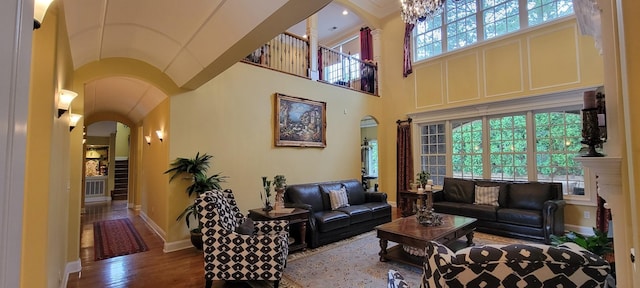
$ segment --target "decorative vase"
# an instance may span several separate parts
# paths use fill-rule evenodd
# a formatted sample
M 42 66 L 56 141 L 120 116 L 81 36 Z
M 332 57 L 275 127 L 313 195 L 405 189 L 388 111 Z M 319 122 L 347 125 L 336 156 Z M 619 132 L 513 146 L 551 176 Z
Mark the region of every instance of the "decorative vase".
M 200 232 L 190 231 L 190 239 L 192 244 L 196 249 L 201 250 L 203 249 L 203 234 Z
M 280 210 L 285 208 L 284 201 L 284 193 L 285 189 L 283 188 L 276 188 L 275 203 L 275 210 Z

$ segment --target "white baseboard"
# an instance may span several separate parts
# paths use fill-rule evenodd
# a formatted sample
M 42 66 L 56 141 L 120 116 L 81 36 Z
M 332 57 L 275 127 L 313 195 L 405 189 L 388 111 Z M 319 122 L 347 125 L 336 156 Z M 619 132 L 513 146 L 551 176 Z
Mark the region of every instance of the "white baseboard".
M 388 201 L 388 205 L 389 204 L 393 207 L 397 207 L 397 203 L 393 201 Z
M 135 205 L 134 208 L 135 211 L 141 211 L 141 205 Z
M 173 242 L 165 242 L 163 249 L 163 252 L 167 253 L 172 252 L 173 252 L 194 247 L 190 240 L 191 239 L 186 239 L 182 240 Z
M 85 198 L 85 203 L 102 202 L 106 202 L 111 201 L 111 197 L 107 196 L 102 196 L 100 197 L 93 197 Z
M 69 276 L 72 273 L 80 272 L 82 270 L 81 261 L 79 258 L 78 259 L 72 262 L 67 263 L 65 269 L 64 275 L 61 284 L 60 288 L 64 288 L 67 287 Z
M 575 225 L 565 224 L 565 230 L 568 231 L 573 231 L 579 233 L 583 235 L 588 236 L 594 235 L 592 227 L 580 226 Z
M 166 232 L 165 232 L 152 220 L 143 212 L 139 212 L 141 213 L 139 214 L 142 219 L 166 244 Z
M 117 161 L 128 160 L 128 156 L 119 156 L 115 157 L 115 160 Z

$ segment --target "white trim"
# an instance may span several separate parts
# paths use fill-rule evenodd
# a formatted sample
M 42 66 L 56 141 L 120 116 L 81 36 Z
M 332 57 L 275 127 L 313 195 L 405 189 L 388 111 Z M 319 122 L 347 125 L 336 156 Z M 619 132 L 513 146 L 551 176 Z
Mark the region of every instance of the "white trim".
M 487 46 L 482 49 L 483 56 L 483 67 L 484 97 L 488 98 L 501 96 L 508 95 L 515 93 L 520 93 L 524 92 L 524 74 L 521 72 L 524 71 L 522 57 L 522 42 L 520 39 L 516 39 L 516 40 L 503 43 L 498 43 L 498 45 Z M 493 49 L 506 46 L 513 44 L 513 43 L 517 43 L 519 47 L 518 52 L 519 57 L 518 62 L 520 69 L 519 68 L 520 74 L 520 89 L 512 91 L 495 94 L 489 95 L 487 89 L 488 85 L 487 80 L 487 66 L 486 55 L 487 51 Z
M 25 191 L 24 186 L 25 179 L 27 119 L 31 76 L 31 56 L 33 32 L 33 23 L 34 1 L 16 0 L 11 0 L 0 3 L 0 17 L 5 20 L 0 28 L 0 35 L 3 39 L 0 44 L 0 74 L 0 121 L 4 124 L 0 126 L 0 254 L 0 287 L 21 287 L 23 246 L 23 213 Z M 27 272 L 25 277 L 29 277 Z
M 115 156 L 115 161 L 119 161 L 128 160 L 128 156 L 117 156 L 116 158 Z
M 107 196 L 102 196 L 98 197 L 91 197 L 85 198 L 85 203 L 90 203 L 103 202 L 107 202 L 111 201 L 111 197 Z
M 587 87 L 574 90 L 565 91 L 551 94 L 538 95 L 509 100 L 495 101 L 489 104 L 485 103 L 438 110 L 413 113 L 409 113 L 406 115 L 412 119 L 414 124 L 418 124 L 449 120 L 454 119 L 462 119 L 485 116 L 486 115 L 495 115 L 513 113 L 534 110 L 551 109 L 549 108 L 583 105 L 583 100 L 582 96 L 584 91 L 595 90 L 597 87 Z
M 571 231 L 579 233 L 586 236 L 590 236 L 594 235 L 593 228 L 591 227 L 582 226 L 567 224 L 565 224 L 565 231 Z
M 163 249 L 163 253 L 168 253 L 186 249 L 192 248 L 194 247 L 190 240 L 191 239 L 183 239 L 185 240 L 181 240 L 173 242 L 165 242 Z
M 481 99 L 481 89 L 479 84 L 481 83 L 480 78 L 481 73 L 480 68 L 480 61 L 478 51 L 473 51 L 475 52 L 465 54 L 461 54 L 453 56 L 445 61 L 445 68 L 446 96 L 446 104 L 454 103 L 467 102 L 467 101 Z M 449 63 L 453 60 L 462 58 L 466 58 L 468 56 L 475 56 L 475 60 L 476 64 L 475 66 L 476 74 L 476 83 L 478 84 L 476 93 L 476 97 L 461 100 L 451 101 L 449 95 L 450 91 L 450 87 L 453 83 L 449 79 Z
M 532 38 L 538 37 L 549 34 L 571 27 L 573 28 L 575 45 L 576 49 L 576 74 L 577 78 L 575 81 L 571 82 L 560 83 L 547 86 L 533 87 L 532 71 L 532 67 L 531 52 L 527 53 L 527 57 L 528 63 L 527 63 L 529 79 L 529 90 L 533 91 L 537 90 L 553 88 L 563 86 L 570 84 L 577 84 L 581 83 L 580 63 L 579 46 L 577 28 L 575 24 L 569 25 L 562 26 L 552 30 L 546 31 L 540 33 L 536 33 L 526 37 L 527 43 L 527 47 L 528 51 L 532 51 L 530 44 Z
M 81 272 L 82 268 L 81 261 L 78 257 L 75 261 L 66 263 L 65 272 L 63 276 L 63 278 L 61 282 L 60 288 L 64 288 L 67 287 L 69 276 L 70 274 L 78 272 Z
M 153 220 L 148 217 L 144 211 L 141 211 L 139 215 L 146 224 L 166 243 L 166 232 L 164 232 L 162 228 L 157 225 Z

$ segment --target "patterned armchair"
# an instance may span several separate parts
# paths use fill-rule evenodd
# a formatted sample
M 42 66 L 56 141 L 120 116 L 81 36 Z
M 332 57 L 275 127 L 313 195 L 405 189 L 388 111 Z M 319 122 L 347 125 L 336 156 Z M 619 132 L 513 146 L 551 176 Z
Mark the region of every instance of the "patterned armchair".
M 447 247 L 436 242 L 429 242 L 425 250 L 427 256 L 425 260 L 421 287 L 433 288 L 454 287 L 483 287 L 487 288 L 510 287 L 607 287 L 606 279 L 610 271 L 610 265 L 602 258 L 586 250 L 574 243 L 565 243 L 556 247 L 551 245 L 539 244 L 484 245 L 465 248 L 454 253 Z M 409 287 L 400 274 L 396 271 L 390 269 L 388 277 L 388 288 Z
M 212 280 L 243 280 L 247 281 L 258 280 L 275 281 L 274 287 L 278 287 L 285 266 L 288 253 L 288 221 L 254 221 L 253 235 L 246 235 L 236 232 L 237 228 L 244 223 L 245 218 L 237 207 L 231 190 L 219 191 L 208 191 L 195 200 L 202 225 L 205 277 L 207 287 L 212 287 Z

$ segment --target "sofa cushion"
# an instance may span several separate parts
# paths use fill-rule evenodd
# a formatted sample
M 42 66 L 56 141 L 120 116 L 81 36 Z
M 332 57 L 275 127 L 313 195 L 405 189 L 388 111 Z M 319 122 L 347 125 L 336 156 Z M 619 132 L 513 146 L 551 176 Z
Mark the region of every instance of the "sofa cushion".
M 499 186 L 481 186 L 475 185 L 475 199 L 474 204 L 481 205 L 485 205 L 498 206 Z
M 498 203 L 500 207 L 507 207 L 508 196 L 509 190 L 509 186 L 510 182 L 494 180 L 476 180 L 476 181 L 475 185 L 480 186 L 484 186 L 482 187 L 489 186 L 493 187 L 495 186 L 499 186 L 500 188 L 499 192 Z
M 330 190 L 329 193 L 330 201 L 332 210 L 335 210 L 339 208 L 346 207 L 350 206 L 347 196 L 345 187 L 341 187 L 340 189 L 336 190 Z
M 324 210 L 332 210 L 331 205 L 329 193 L 332 190 L 338 190 L 345 186 L 340 182 L 327 182 L 325 183 L 320 183 L 319 188 L 321 192 L 323 205 L 324 205 Z
M 444 198 L 445 201 L 473 204 L 474 200 L 474 191 L 475 185 L 474 181 L 470 180 L 454 178 L 445 177 L 443 186 Z
M 285 202 L 290 203 L 303 203 L 311 205 L 314 212 L 319 211 L 325 210 L 323 200 L 322 194 L 318 185 L 314 184 L 301 184 L 297 185 L 288 186 L 285 191 Z
M 368 202 L 360 205 L 364 206 L 369 208 L 372 212 L 372 218 L 376 219 L 377 218 L 381 218 L 390 217 L 391 209 L 391 205 L 385 202 Z
M 352 205 L 359 205 L 365 203 L 365 192 L 360 181 L 353 179 L 352 180 L 348 180 L 342 181 L 342 184 L 346 187 L 347 193 L 349 199 L 349 203 Z
M 320 232 L 326 232 L 337 229 L 347 227 L 350 225 L 350 217 L 345 213 L 341 211 L 323 211 L 313 213 Z
M 492 221 L 496 221 L 496 212 L 499 208 L 497 206 L 483 205 L 477 205 L 464 203 L 448 202 L 434 202 L 433 206 L 436 212 L 440 213 L 444 213 L 474 218 L 481 220 Z
M 532 227 L 542 227 L 543 223 L 541 210 L 534 210 L 514 209 L 504 208 L 497 211 L 497 220 L 500 222 L 512 224 L 521 225 Z
M 373 217 L 373 212 L 367 207 L 363 205 L 353 205 L 345 207 L 339 208 L 336 210 L 346 213 L 350 218 L 350 224 L 353 224 L 371 220 Z
M 507 207 L 517 209 L 542 210 L 544 206 L 545 201 L 552 199 L 550 185 L 543 183 L 511 183 L 509 190 L 508 204 Z

